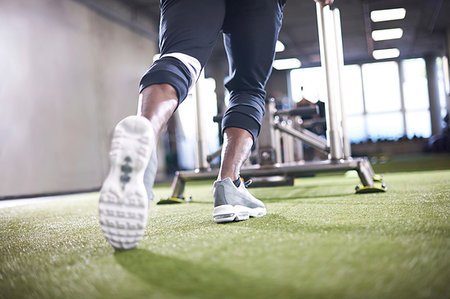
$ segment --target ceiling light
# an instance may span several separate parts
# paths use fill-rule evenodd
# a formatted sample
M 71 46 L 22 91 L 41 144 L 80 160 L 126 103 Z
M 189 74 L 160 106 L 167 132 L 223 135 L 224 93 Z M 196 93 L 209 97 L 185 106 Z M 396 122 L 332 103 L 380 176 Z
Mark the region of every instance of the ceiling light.
M 380 60 L 378 59 L 383 59 L 394 58 L 399 57 L 400 53 L 399 49 L 395 48 L 392 48 L 390 49 L 374 50 L 372 54 L 375 59 Z
M 285 50 L 285 46 L 284 45 L 281 41 L 277 40 L 276 45 L 275 51 L 278 52 L 283 52 Z
M 390 29 L 376 30 L 372 31 L 372 39 L 375 41 L 387 40 L 398 39 L 402 37 L 403 35 L 403 29 L 399 28 L 394 28 Z
M 273 63 L 273 67 L 278 70 L 282 70 L 298 68 L 301 66 L 301 63 L 299 59 L 295 58 L 290 58 L 286 59 L 279 59 L 274 61 Z
M 370 13 L 371 20 L 374 22 L 380 22 L 393 20 L 397 20 L 404 19 L 406 15 L 406 9 L 404 8 L 398 8 L 394 9 L 376 10 Z

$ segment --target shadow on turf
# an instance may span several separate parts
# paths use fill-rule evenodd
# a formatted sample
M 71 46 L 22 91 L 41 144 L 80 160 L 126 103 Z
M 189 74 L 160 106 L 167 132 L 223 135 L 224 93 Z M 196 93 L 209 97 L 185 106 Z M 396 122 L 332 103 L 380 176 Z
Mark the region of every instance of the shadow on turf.
M 144 249 L 136 249 L 132 250 L 115 252 L 114 256 L 116 261 L 126 270 L 136 276 L 148 285 L 178 296 L 183 296 L 199 298 L 246 298 L 250 297 L 261 298 L 292 297 L 296 295 L 296 290 L 289 286 L 278 284 L 270 280 L 254 277 L 249 277 L 242 274 L 243 272 L 238 269 L 233 271 L 210 264 L 206 266 L 204 261 L 200 264 L 168 256 L 156 254 Z

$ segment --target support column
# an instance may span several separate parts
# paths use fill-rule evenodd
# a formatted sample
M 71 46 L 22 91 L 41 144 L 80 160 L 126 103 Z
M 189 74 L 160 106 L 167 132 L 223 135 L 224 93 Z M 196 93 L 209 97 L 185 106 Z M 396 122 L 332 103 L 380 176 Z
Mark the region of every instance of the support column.
M 334 9 L 333 12 L 334 29 L 335 47 L 337 59 L 337 70 L 338 74 L 337 78 L 339 91 L 339 102 L 341 113 L 341 122 L 343 153 L 345 159 L 351 158 L 351 146 L 350 141 L 348 136 L 346 116 L 345 109 L 345 105 L 343 89 L 344 63 L 343 44 L 342 37 L 341 20 L 340 13 L 339 9 Z
M 224 80 L 228 73 L 228 66 L 226 62 L 222 59 L 223 60 L 211 60 L 208 64 L 205 69 L 205 73 L 206 77 L 212 77 L 216 82 L 216 88 L 215 92 L 217 96 L 217 115 L 222 115 L 226 112 L 225 97 L 225 93 Z M 219 143 L 222 144 L 223 142 L 223 137 L 221 133 L 221 122 L 219 122 L 218 125 Z
M 195 87 L 193 91 L 193 95 L 195 100 L 196 113 L 197 127 L 197 163 L 196 168 L 200 170 L 206 170 L 208 167 L 208 163 L 206 158 L 208 146 L 207 143 L 207 135 L 206 128 L 204 124 L 205 118 L 203 106 L 204 101 L 206 101 L 204 93 L 205 85 L 205 79 L 204 72 L 202 72 L 199 77 L 198 81 L 196 82 Z
M 440 105 L 439 92 L 438 71 L 436 57 L 435 55 L 425 56 L 427 77 L 428 85 L 428 89 L 430 109 L 430 116 L 431 120 L 432 136 L 440 133 L 442 129 L 441 109 Z
M 341 130 L 340 110 L 339 87 L 339 82 L 337 70 L 337 58 L 334 26 L 335 26 L 332 13 L 329 7 L 321 7 L 321 4 L 316 3 L 317 18 L 318 24 L 319 44 L 321 60 L 321 64 L 324 69 L 326 78 L 328 103 L 327 108 L 327 138 L 330 148 L 330 160 L 338 160 L 344 157 Z
M 448 26 L 446 32 L 446 46 L 447 44 L 446 55 L 447 59 L 446 61 L 447 63 L 442 67 L 447 68 L 443 71 L 447 73 L 446 74 L 445 80 L 447 80 L 448 81 L 444 83 L 446 84 L 450 84 L 448 80 L 448 75 L 450 72 L 450 65 L 449 61 L 450 57 L 450 26 Z M 447 88 L 446 99 L 447 111 L 447 115 L 449 115 L 450 117 L 450 88 Z
M 363 74 L 362 65 L 359 65 L 360 74 L 362 90 L 362 94 L 363 110 L 363 116 L 364 134 L 366 142 L 368 139 L 369 141 L 369 135 L 367 121 L 367 114 L 366 96 L 364 86 L 364 78 Z
M 407 135 L 407 129 L 405 101 L 404 90 L 404 74 L 403 61 L 398 61 L 397 66 L 398 64 L 399 81 L 400 97 L 401 103 L 401 107 L 400 109 L 402 114 L 403 130 L 403 136 L 406 137 Z

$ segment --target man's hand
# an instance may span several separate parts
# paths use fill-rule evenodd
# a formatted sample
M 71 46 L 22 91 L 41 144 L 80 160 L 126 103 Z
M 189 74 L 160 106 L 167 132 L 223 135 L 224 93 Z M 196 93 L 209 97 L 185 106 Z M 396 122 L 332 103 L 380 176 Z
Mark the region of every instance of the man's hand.
M 330 5 L 335 1 L 333 0 L 314 0 L 315 2 L 320 3 L 322 7 L 325 6 Z

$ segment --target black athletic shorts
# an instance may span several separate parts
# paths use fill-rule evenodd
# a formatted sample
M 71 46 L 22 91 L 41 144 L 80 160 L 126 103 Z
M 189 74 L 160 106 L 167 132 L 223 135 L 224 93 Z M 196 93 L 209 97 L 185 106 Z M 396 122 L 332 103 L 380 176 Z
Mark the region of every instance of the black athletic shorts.
M 250 132 L 255 140 L 259 134 L 260 126 L 264 113 L 265 85 L 270 75 L 275 52 L 275 46 L 282 23 L 282 10 L 286 0 L 161 0 L 160 39 L 160 46 L 161 58 L 155 62 L 141 80 L 141 91 L 151 84 L 166 83 L 171 84 L 177 91 L 179 104 L 186 98 L 189 88 L 196 81 L 201 70 L 206 63 L 216 42 L 218 36 L 222 31 L 229 64 L 229 76 L 225 82 L 225 86 L 230 94 L 229 106 L 223 118 L 222 125 L 223 130 L 229 127 L 236 127 L 245 129 Z

